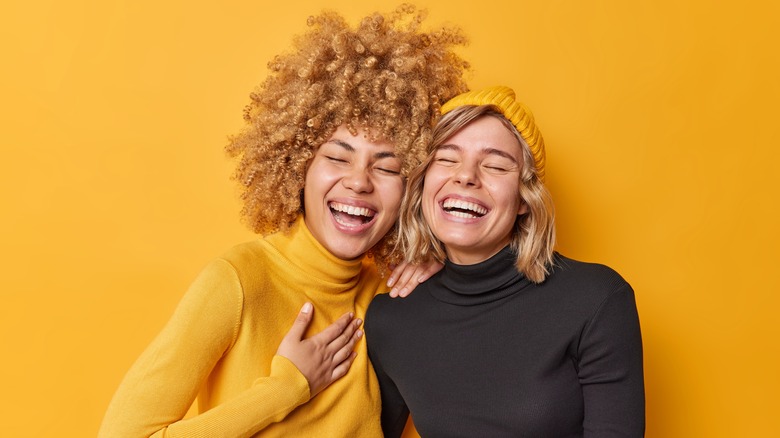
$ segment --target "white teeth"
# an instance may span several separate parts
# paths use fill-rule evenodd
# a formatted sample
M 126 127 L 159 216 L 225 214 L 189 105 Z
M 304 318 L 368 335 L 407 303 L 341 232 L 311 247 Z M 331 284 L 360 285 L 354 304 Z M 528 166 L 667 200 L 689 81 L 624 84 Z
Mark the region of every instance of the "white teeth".
M 447 198 L 444 202 L 442 206 L 446 209 L 450 209 L 469 210 L 474 212 L 481 216 L 487 213 L 487 209 L 479 204 L 451 198 Z M 449 213 L 459 217 L 472 217 L 474 216 L 467 213 L 456 211 L 449 211 Z
M 448 211 L 448 214 L 458 217 L 463 218 L 471 218 L 480 217 L 474 214 L 453 210 L 455 211 Z
M 357 207 L 345 204 L 335 202 L 330 203 L 330 208 L 336 211 L 342 212 L 347 214 L 356 216 L 373 217 L 373 213 L 370 209 L 363 207 Z

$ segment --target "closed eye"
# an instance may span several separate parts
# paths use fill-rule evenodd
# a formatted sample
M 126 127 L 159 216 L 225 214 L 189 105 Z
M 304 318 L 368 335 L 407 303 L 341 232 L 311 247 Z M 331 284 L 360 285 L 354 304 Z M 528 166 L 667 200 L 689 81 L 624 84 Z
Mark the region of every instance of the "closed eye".
M 392 176 L 400 175 L 401 167 L 401 160 L 395 157 L 394 153 L 387 152 L 376 155 L 372 166 L 375 171 L 381 174 Z
M 485 160 L 482 164 L 483 168 L 490 172 L 501 173 L 505 173 L 514 171 L 518 169 L 518 168 L 515 162 L 511 160 L 501 159 L 496 159 L 496 157 L 491 157 L 492 159 Z
M 461 148 L 456 145 L 445 144 L 438 147 L 435 152 L 433 159 L 434 163 L 447 166 L 455 164 L 459 161 L 460 157 L 460 152 Z
M 433 161 L 439 164 L 446 165 L 456 164 L 454 163 L 458 162 L 454 159 L 445 157 L 439 157 Z

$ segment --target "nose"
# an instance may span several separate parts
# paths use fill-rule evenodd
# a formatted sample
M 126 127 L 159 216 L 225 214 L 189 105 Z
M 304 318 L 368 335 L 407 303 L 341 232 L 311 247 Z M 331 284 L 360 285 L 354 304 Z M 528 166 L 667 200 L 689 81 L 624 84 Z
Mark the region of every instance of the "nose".
M 342 178 L 342 183 L 344 187 L 353 191 L 356 193 L 369 193 L 373 191 L 373 184 L 367 169 L 358 168 L 360 169 L 354 169 Z
M 453 176 L 453 180 L 455 183 L 470 187 L 479 185 L 479 180 L 475 166 L 468 164 L 463 164 L 457 168 Z

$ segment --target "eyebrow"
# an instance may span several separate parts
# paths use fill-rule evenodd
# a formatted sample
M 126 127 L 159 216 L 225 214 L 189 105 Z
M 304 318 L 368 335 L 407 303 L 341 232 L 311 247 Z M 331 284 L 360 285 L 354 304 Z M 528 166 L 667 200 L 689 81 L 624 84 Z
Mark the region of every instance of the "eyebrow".
M 353 153 L 356 151 L 355 148 L 345 141 L 340 139 L 335 139 L 335 138 L 327 141 L 326 143 L 333 143 L 343 148 L 348 152 Z M 381 151 L 374 154 L 374 158 L 378 159 L 389 158 L 396 158 L 395 153 L 390 151 Z
M 327 143 L 333 143 L 342 147 L 348 151 L 349 152 L 355 152 L 355 149 L 348 143 L 342 140 L 338 139 L 331 139 L 326 142 Z
M 486 147 L 481 150 L 481 152 L 487 154 L 492 155 L 496 155 L 510 160 L 516 164 L 519 164 L 515 157 L 510 154 L 498 149 L 494 148 Z M 459 152 L 463 150 L 461 146 L 454 144 L 443 144 L 438 147 L 437 150 L 453 150 Z

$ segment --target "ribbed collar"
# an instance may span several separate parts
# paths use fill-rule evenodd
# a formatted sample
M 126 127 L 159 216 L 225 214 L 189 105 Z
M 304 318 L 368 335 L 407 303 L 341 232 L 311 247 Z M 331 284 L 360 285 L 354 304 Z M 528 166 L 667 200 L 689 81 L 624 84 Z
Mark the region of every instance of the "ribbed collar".
M 442 271 L 431 279 L 432 283 L 431 293 L 436 299 L 451 304 L 466 306 L 483 304 L 501 299 L 516 293 L 532 283 L 515 268 L 516 255 L 508 245 L 498 253 L 487 260 L 473 265 L 460 265 L 447 261 Z
M 357 284 L 362 267 L 363 257 L 352 260 L 343 260 L 333 255 L 314 238 L 301 215 L 297 218 L 295 222 L 287 232 L 279 232 L 266 236 L 265 240 L 278 250 L 281 257 L 285 258 L 288 262 L 304 274 L 324 283 L 328 292 L 342 292 L 350 289 Z

